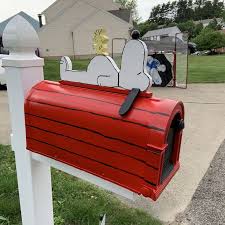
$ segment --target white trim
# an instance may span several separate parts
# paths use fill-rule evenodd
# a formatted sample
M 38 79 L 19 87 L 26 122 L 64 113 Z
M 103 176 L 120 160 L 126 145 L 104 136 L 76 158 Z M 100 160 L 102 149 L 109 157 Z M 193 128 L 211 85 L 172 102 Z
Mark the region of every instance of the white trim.
M 114 193 L 131 200 L 135 202 L 137 194 L 133 193 L 133 192 L 128 190 L 113 183 L 98 177 L 91 174 L 75 168 L 73 167 L 57 161 L 35 153 L 32 153 L 32 159 L 40 162 L 67 173 L 81 179 L 98 186 L 106 190 Z

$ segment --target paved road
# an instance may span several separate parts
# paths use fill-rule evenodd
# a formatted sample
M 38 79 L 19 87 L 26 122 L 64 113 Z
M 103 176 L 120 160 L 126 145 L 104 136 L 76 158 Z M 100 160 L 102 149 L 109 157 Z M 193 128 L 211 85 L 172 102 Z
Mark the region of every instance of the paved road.
M 192 201 L 188 207 L 183 215 L 179 216 L 175 224 L 180 225 L 225 225 L 225 141 L 224 141 L 212 162 L 209 169 L 201 182 L 194 195 Z
M 181 169 L 166 189 L 160 198 L 157 202 L 153 202 L 140 197 L 135 203 L 124 200 L 127 204 L 136 207 L 141 208 L 145 210 L 163 221 L 167 222 L 174 221 L 177 214 L 182 212 L 186 209 L 192 198 L 201 180 L 205 174 L 220 145 L 224 139 L 225 135 L 225 84 L 207 84 L 201 85 L 190 85 L 187 90 L 168 88 L 154 88 L 153 91 L 155 96 L 160 97 L 177 99 L 184 101 L 186 109 L 186 125 L 182 147 L 181 158 Z M 7 103 L 7 94 L 0 92 L 0 143 L 7 144 L 9 141 L 10 126 Z

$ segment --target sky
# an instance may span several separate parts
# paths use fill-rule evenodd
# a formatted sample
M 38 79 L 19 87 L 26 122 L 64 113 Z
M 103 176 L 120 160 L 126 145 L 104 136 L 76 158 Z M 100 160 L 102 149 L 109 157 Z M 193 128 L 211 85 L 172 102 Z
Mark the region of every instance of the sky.
M 0 22 L 12 16 L 21 11 L 23 11 L 27 13 L 33 17 L 37 19 L 37 14 L 38 14 L 45 10 L 48 6 L 52 4 L 55 0 L 9 0 L 5 1 L 1 0 L 2 1 L 0 9 Z M 144 20 L 148 19 L 152 7 L 160 3 L 168 1 L 166 0 L 137 0 L 138 2 L 138 8 L 139 16 Z

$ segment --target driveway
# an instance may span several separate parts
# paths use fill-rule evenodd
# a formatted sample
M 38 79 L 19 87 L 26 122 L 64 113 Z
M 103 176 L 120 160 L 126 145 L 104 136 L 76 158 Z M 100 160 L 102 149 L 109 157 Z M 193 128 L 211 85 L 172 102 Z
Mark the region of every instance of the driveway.
M 181 155 L 181 169 L 166 189 L 157 202 L 153 202 L 148 199 L 146 199 L 139 197 L 136 202 L 132 202 L 122 199 L 125 203 L 134 207 L 142 208 L 156 217 L 165 222 L 174 221 L 177 214 L 183 212 L 187 207 L 200 182 L 205 174 L 209 166 L 225 136 L 225 84 L 196 84 L 188 86 L 190 87 L 186 90 L 170 88 L 153 88 L 154 95 L 158 97 L 171 98 L 181 100 L 185 103 L 186 113 L 186 127 L 184 133 L 183 143 Z M 9 122 L 6 93 L 0 92 L 0 143 L 5 144 L 9 144 Z
M 185 103 L 186 117 L 186 129 L 185 127 L 181 155 L 181 168 L 180 170 L 166 189 L 157 202 L 153 202 L 140 196 L 136 202 L 132 202 L 122 199 L 125 202 L 131 206 L 141 208 L 165 222 L 170 222 L 175 220 L 176 215 L 184 211 L 190 202 L 201 180 L 205 174 L 220 145 L 225 137 L 225 84 L 194 84 L 189 86 L 187 90 L 168 88 L 153 88 L 154 95 L 158 97 L 169 98 L 181 100 Z
M 10 144 L 10 130 L 9 113 L 8 104 L 7 93 L 4 91 L 0 91 L 0 144 L 2 144 L 6 145 Z
M 196 191 L 190 204 L 183 214 L 179 216 L 176 221 L 173 225 L 224 225 L 225 223 L 225 179 L 224 174 L 225 176 L 225 141 L 224 141 L 216 155 L 213 160 L 206 174 L 200 183 L 200 184 Z

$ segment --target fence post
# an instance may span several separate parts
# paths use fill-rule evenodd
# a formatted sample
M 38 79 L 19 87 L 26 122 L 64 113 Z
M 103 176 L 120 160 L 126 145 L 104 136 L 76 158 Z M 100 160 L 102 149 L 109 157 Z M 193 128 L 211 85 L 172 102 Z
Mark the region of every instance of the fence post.
M 4 75 L 7 82 L 11 124 L 13 136 L 11 141 L 13 150 L 15 151 L 18 185 L 19 191 L 21 212 L 23 225 L 53 225 L 52 189 L 51 182 L 51 174 L 50 167 L 46 166 L 39 162 L 32 160 L 30 152 L 26 150 L 26 139 L 24 107 L 24 100 L 25 96 L 33 85 L 43 80 L 43 70 L 44 60 L 35 56 L 35 51 L 39 46 L 39 41 L 37 33 L 29 23 L 22 16 L 16 16 L 9 22 L 4 31 L 3 38 L 4 47 L 10 50 L 10 54 L 7 58 L 3 59 L 2 64 L 5 70 L 5 74 Z

